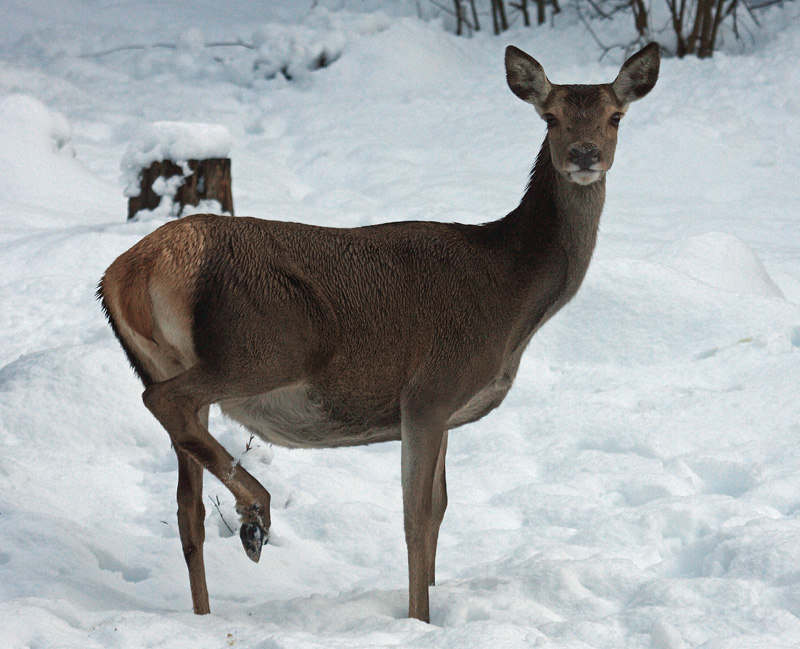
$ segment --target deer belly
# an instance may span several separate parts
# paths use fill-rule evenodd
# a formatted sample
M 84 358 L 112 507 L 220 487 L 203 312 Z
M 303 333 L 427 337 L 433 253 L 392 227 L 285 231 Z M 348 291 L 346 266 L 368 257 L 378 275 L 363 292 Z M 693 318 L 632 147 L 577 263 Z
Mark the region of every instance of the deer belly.
M 339 421 L 332 417 L 319 401 L 312 396 L 307 385 L 282 388 L 250 397 L 225 400 L 219 403 L 222 412 L 265 440 L 280 446 L 302 448 L 313 448 L 358 445 L 399 439 L 399 431 L 396 427 L 356 425 Z

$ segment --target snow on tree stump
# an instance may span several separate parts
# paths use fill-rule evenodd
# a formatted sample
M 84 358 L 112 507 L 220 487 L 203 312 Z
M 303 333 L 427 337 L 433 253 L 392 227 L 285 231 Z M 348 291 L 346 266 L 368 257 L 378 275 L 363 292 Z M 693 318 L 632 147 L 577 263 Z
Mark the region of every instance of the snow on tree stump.
M 145 127 L 131 140 L 123 157 L 121 167 L 126 185 L 125 194 L 128 198 L 128 220 L 146 214 L 164 217 L 179 217 L 190 213 L 211 212 L 233 214 L 231 160 L 227 157 L 232 141 L 231 133 L 224 126 L 181 122 L 156 122 Z
M 156 161 L 141 172 L 139 196 L 129 197 L 128 208 L 128 219 L 132 219 L 142 210 L 156 211 L 166 196 L 170 196 L 172 200 L 172 212 L 179 217 L 185 210 L 186 206 L 198 207 L 208 201 L 217 201 L 220 211 L 233 215 L 233 207 L 231 181 L 231 158 L 209 158 L 201 160 L 190 159 L 177 164 L 169 160 Z M 174 179 L 179 179 L 180 183 L 176 188 Z M 191 172 L 186 175 L 186 166 Z M 174 196 L 171 192 L 174 187 Z

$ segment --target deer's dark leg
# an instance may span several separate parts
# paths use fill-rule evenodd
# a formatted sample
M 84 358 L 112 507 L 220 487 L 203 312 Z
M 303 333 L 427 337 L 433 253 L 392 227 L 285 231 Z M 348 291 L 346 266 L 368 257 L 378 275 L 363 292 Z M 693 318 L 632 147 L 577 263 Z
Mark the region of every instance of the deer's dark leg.
M 445 460 L 449 432 L 445 431 L 443 435 L 434 473 L 432 495 L 432 516 L 428 549 L 428 582 L 431 586 L 435 585 L 435 575 L 436 555 L 439 531 L 447 506 L 447 496 L 445 466 Z
M 177 491 L 178 513 L 178 524 L 184 556 L 188 567 L 194 613 L 201 615 L 210 613 L 208 593 L 206 582 L 203 553 L 205 534 L 204 522 L 205 510 L 202 500 L 203 482 L 203 468 L 187 453 L 176 448 L 178 460 L 178 487 Z M 204 407 L 199 414 L 200 421 L 207 429 L 208 423 L 208 407 Z
M 409 617 L 429 622 L 429 603 L 428 592 L 430 547 L 433 523 L 432 498 L 435 472 L 445 428 L 437 419 L 403 409 L 401 441 L 404 524 L 408 554 L 409 576 Z
M 259 561 L 262 546 L 266 541 L 270 523 L 270 495 L 258 481 L 238 464 L 228 452 L 213 438 L 200 420 L 198 414 L 201 409 L 232 394 L 239 396 L 258 393 L 271 388 L 244 386 L 235 377 L 217 376 L 200 366 L 196 366 L 173 378 L 148 387 L 143 394 L 144 403 L 168 432 L 177 451 L 187 454 L 203 468 L 207 469 L 229 489 L 235 498 L 242 523 L 241 538 L 248 556 L 254 561 Z

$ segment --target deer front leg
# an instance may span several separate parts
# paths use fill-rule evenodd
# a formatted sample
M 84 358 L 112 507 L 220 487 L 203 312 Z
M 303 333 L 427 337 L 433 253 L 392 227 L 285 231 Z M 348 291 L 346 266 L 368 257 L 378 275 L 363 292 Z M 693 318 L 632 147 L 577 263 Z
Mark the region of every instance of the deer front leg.
M 179 474 L 177 500 L 178 504 L 178 525 L 183 551 L 189 574 L 191 593 L 194 613 L 201 615 L 210 613 L 209 600 L 205 574 L 203 548 L 205 536 L 204 527 L 205 509 L 202 503 L 202 476 L 203 468 L 185 452 L 176 449 L 179 467 Z
M 177 451 L 185 453 L 220 480 L 234 495 L 242 523 L 240 534 L 246 553 L 254 561 L 259 561 L 262 545 L 267 541 L 270 524 L 270 495 L 259 482 L 236 462 L 232 457 L 210 434 L 198 417 L 199 410 L 225 396 L 217 386 L 231 381 L 219 381 L 199 368 L 195 367 L 171 379 L 148 387 L 143 394 L 144 403 L 168 432 Z
M 203 468 L 186 453 L 176 448 L 176 453 L 178 460 L 177 514 L 180 538 L 189 574 L 192 599 L 194 612 L 199 615 L 210 613 L 210 609 L 205 574 L 203 551 L 205 532 L 204 526 L 205 510 L 202 500 L 203 484 Z M 208 422 L 208 406 L 201 410 L 199 417 L 207 428 Z
M 402 419 L 401 444 L 401 476 L 403 493 L 404 523 L 408 555 L 409 577 L 409 616 L 429 623 L 429 603 L 428 590 L 433 521 L 432 508 L 434 476 L 444 433 L 444 427 L 435 419 L 416 413 L 404 412 Z
M 432 496 L 432 518 L 428 551 L 428 582 L 430 586 L 435 585 L 435 577 L 436 555 L 440 527 L 448 504 L 447 496 L 445 466 L 445 457 L 447 449 L 448 433 L 446 430 L 443 435 L 434 474 Z

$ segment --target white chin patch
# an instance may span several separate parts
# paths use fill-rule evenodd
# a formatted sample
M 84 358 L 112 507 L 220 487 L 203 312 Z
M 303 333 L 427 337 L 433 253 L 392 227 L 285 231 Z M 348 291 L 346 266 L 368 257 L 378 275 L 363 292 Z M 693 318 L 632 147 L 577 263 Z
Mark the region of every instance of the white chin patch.
M 581 185 L 588 185 L 595 182 L 601 178 L 603 172 L 591 170 L 582 170 L 578 171 L 570 171 L 566 173 L 571 181 Z

